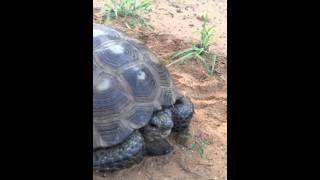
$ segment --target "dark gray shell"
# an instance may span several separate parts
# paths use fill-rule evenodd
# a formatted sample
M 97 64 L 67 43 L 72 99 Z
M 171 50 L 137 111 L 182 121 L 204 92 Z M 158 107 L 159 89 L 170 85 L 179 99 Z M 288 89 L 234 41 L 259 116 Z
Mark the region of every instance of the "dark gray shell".
M 153 53 L 140 42 L 134 39 L 128 37 L 123 33 L 112 28 L 94 24 L 93 27 L 93 133 L 93 148 L 114 146 L 124 141 L 133 131 L 146 125 L 150 119 L 154 111 L 159 109 L 163 106 L 168 106 L 173 105 L 180 94 L 177 92 L 169 73 L 165 66 L 160 63 Z

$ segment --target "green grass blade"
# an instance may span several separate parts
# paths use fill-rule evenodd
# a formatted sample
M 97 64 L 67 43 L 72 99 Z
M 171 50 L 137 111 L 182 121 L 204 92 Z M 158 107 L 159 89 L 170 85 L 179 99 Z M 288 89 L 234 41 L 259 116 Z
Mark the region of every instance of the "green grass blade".
M 208 140 L 204 139 L 203 138 L 202 143 L 205 145 L 209 145 L 209 144 Z
M 196 57 L 201 60 L 201 63 L 203 67 L 207 72 L 210 76 L 211 75 L 210 68 L 207 61 L 205 60 L 207 59 L 205 59 L 199 55 L 197 54 L 195 54 Z
M 194 53 L 190 53 L 186 55 L 181 57 L 178 59 L 167 65 L 167 67 L 168 67 L 181 61 L 186 59 L 187 58 L 188 58 L 194 55 Z
M 204 150 L 203 147 L 199 145 L 198 150 L 198 152 L 201 158 L 203 158 L 204 154 Z
M 192 145 L 187 148 L 188 151 L 189 149 L 189 151 L 194 149 L 196 145 L 196 143 L 195 141 Z
M 192 47 L 190 48 L 188 48 L 174 55 L 172 58 L 175 58 L 190 51 L 193 51 L 195 49 Z
M 195 54 L 195 56 L 201 60 L 203 62 L 205 62 L 205 59 L 198 54 Z
M 187 139 L 192 138 L 192 135 L 190 133 L 186 133 L 184 134 L 178 135 L 183 138 L 189 138 Z
M 216 54 L 214 53 L 210 53 L 210 57 L 212 61 L 211 64 L 211 73 L 212 75 L 215 69 L 216 63 Z
M 111 13 L 112 15 L 111 10 L 112 8 L 109 4 L 108 6 L 107 13 L 105 25 L 109 25 L 111 17 Z

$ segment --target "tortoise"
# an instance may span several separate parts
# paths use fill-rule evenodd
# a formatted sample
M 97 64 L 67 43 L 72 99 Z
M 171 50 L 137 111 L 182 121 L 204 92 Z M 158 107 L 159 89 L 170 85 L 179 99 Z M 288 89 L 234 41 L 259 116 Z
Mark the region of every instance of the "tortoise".
M 169 154 L 173 149 L 173 146 L 168 142 L 167 138 L 172 131 L 181 132 L 187 129 L 191 121 L 194 111 L 193 103 L 177 89 L 167 69 L 151 51 L 143 43 L 112 27 L 93 24 L 93 169 L 97 171 L 113 171 L 130 167 L 135 164 L 140 163 L 145 155 L 156 156 Z

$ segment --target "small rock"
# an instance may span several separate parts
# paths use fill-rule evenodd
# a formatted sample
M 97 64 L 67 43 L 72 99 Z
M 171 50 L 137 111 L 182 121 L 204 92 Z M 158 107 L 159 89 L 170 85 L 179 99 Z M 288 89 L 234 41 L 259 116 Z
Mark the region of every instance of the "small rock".
M 176 9 L 177 14 L 178 13 L 182 13 L 182 11 L 179 7 L 178 9 Z

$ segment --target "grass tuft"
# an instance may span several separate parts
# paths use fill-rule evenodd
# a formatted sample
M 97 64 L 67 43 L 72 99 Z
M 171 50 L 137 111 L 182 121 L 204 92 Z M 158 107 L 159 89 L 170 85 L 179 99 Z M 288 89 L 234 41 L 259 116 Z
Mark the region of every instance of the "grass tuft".
M 152 1 L 150 0 L 110 0 L 110 2 L 108 3 L 102 2 L 101 7 L 101 11 L 106 13 L 105 19 L 101 18 L 100 22 L 102 25 L 102 21 L 105 20 L 105 24 L 108 25 L 112 19 L 116 19 L 121 18 L 123 19 L 123 23 L 127 28 L 131 29 L 131 27 L 136 25 L 139 24 L 143 27 L 151 27 L 147 22 L 147 20 L 142 16 L 147 13 L 151 11 L 151 7 Z
M 200 157 L 203 158 L 204 156 L 205 147 L 210 144 L 208 141 L 208 140 L 198 137 L 193 136 L 191 133 L 185 133 L 180 135 L 181 138 L 191 139 L 192 140 L 192 144 L 188 147 L 187 148 L 188 151 L 197 151 Z
M 183 63 L 186 59 L 195 58 L 197 59 L 208 74 L 212 76 L 214 72 L 216 65 L 216 55 L 213 51 L 209 51 L 209 46 L 214 36 L 214 32 L 213 27 L 208 27 L 209 21 L 208 14 L 204 13 L 201 18 L 202 18 L 203 23 L 200 30 L 196 31 L 196 33 L 199 33 L 200 37 L 200 42 L 196 44 L 192 41 L 192 37 L 190 43 L 191 47 L 181 51 L 176 54 L 172 56 L 172 62 L 166 66 L 168 67 L 174 64 L 179 63 Z

